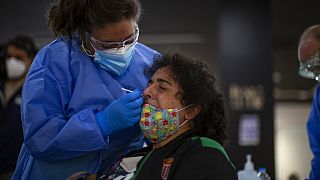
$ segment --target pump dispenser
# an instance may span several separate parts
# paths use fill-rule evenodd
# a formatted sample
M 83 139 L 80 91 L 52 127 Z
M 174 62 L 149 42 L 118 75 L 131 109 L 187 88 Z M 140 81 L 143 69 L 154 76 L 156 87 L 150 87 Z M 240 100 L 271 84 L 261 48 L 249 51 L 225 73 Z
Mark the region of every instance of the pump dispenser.
M 244 169 L 247 170 L 253 170 L 254 172 L 254 164 L 252 163 L 251 156 L 252 158 L 251 154 L 247 154 L 246 157 L 246 161 Z
M 238 171 L 238 180 L 259 180 L 258 176 L 257 178 L 257 173 L 254 169 L 254 165 L 251 160 L 251 154 L 247 154 L 246 157 L 246 162 L 244 166 L 244 170 L 242 170 Z

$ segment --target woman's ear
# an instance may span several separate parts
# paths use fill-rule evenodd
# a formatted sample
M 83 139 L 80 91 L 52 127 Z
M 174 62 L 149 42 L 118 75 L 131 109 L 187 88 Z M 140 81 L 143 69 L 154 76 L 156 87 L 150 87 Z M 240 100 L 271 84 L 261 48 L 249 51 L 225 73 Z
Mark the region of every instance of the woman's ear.
M 185 114 L 185 119 L 187 120 L 191 120 L 195 118 L 201 111 L 201 106 L 199 105 L 193 105 L 185 110 L 187 111 Z

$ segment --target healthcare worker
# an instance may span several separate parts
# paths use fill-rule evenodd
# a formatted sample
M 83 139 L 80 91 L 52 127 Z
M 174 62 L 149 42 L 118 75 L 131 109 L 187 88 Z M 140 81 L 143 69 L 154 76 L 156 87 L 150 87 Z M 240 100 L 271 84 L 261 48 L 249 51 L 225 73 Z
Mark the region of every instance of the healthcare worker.
M 0 95 L 0 103 L 1 101 L 0 115 L 0 180 L 10 180 L 14 171 L 19 153 L 23 140 L 23 132 L 21 122 L 20 110 L 21 100 L 21 93 L 22 85 L 25 79 L 25 76 L 31 64 L 33 59 L 37 52 L 37 48 L 35 45 L 34 41 L 31 37 L 24 35 L 17 35 L 9 40 L 3 47 L 3 53 L 0 61 L 2 61 L 3 65 L 1 70 Z
M 307 28 L 303 33 L 300 39 L 298 49 L 298 58 L 300 62 L 299 74 L 304 77 L 310 79 L 314 79 L 318 82 L 320 82 L 320 73 L 319 69 L 320 59 L 320 24 L 314 25 Z M 307 124 L 307 129 L 311 150 L 314 156 L 311 162 L 311 170 L 309 180 L 320 180 L 320 85 L 318 84 L 313 98 L 312 107 L 309 118 Z
M 144 73 L 152 64 L 156 51 L 149 48 L 137 42 L 139 35 L 139 28 L 137 22 L 139 18 L 141 9 L 138 0 L 55 0 L 49 12 L 48 24 L 57 37 L 53 42 L 41 49 L 35 58 L 26 78 L 22 93 L 22 122 L 24 130 L 24 141 L 13 178 L 19 180 L 29 179 L 62 180 L 76 172 L 85 171 L 98 174 L 130 151 L 141 148 L 143 141 L 138 122 L 140 118 L 141 108 L 143 101 L 140 90 L 144 89 L 147 83 L 147 78 Z M 124 92 L 121 88 L 136 89 L 130 93 Z

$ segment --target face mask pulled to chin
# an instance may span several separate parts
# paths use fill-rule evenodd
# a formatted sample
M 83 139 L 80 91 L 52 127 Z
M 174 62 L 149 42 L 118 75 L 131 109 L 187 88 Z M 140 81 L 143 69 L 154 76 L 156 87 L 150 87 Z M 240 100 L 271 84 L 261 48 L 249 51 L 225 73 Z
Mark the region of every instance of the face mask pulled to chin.
M 177 132 L 181 126 L 183 126 L 189 120 L 187 120 L 181 124 L 179 122 L 179 116 L 178 112 L 183 110 L 191 106 L 192 104 L 187 106 L 180 109 L 174 108 L 166 109 L 158 108 L 149 104 L 144 104 L 142 109 L 141 118 L 139 124 L 143 134 L 150 142 L 154 143 L 158 143 L 166 139 Z

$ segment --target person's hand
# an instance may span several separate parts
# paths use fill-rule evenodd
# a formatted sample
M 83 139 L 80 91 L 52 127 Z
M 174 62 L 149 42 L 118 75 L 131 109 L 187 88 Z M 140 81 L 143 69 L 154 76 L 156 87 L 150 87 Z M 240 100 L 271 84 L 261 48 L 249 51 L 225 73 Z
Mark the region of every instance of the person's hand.
M 141 109 L 142 107 L 143 102 L 143 98 L 140 91 L 139 90 L 135 90 L 131 93 L 129 93 L 125 95 L 114 101 L 102 111 L 97 113 L 96 114 L 96 118 L 100 127 L 101 130 L 104 137 L 122 129 L 132 126 L 140 120 Z

